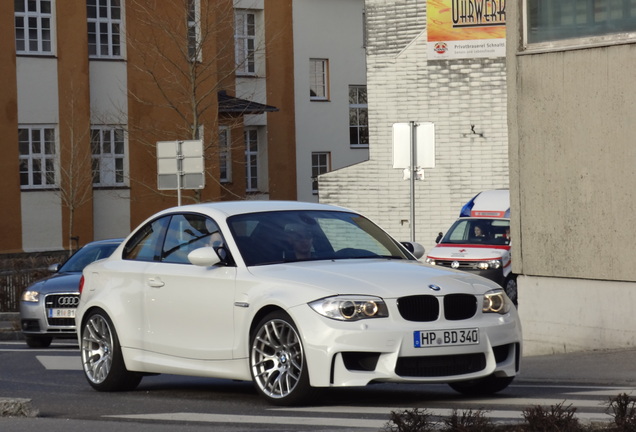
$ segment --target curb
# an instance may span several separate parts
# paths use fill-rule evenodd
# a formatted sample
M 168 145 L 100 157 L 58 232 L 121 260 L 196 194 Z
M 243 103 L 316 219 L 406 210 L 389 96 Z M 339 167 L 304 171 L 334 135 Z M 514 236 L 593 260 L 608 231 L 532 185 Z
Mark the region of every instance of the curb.
M 39 413 L 38 409 L 34 409 L 31 403 L 31 399 L 13 398 L 0 398 L 0 418 L 7 417 L 37 417 Z

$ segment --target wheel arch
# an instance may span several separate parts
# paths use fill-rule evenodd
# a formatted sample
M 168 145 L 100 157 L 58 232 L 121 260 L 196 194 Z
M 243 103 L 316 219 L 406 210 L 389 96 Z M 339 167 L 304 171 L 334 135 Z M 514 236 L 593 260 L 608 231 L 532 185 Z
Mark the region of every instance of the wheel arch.
M 251 340 L 251 337 L 254 333 L 256 327 L 264 317 L 271 313 L 276 311 L 280 311 L 284 312 L 288 314 L 282 307 L 276 305 L 270 304 L 271 305 L 266 305 L 260 308 L 253 317 L 249 329 L 248 340 Z

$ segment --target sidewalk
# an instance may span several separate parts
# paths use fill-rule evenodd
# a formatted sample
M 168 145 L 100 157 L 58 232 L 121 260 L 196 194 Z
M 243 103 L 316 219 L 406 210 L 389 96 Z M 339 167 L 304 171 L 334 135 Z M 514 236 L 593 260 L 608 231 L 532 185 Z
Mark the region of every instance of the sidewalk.
M 544 384 L 552 382 L 585 385 L 618 386 L 636 386 L 636 348 L 613 350 L 603 350 L 547 355 L 523 357 L 521 364 L 521 372 L 513 383 L 524 383 L 540 382 Z
M 22 334 L 19 330 L 20 316 L 18 312 L 0 312 L 0 340 L 25 340 Z

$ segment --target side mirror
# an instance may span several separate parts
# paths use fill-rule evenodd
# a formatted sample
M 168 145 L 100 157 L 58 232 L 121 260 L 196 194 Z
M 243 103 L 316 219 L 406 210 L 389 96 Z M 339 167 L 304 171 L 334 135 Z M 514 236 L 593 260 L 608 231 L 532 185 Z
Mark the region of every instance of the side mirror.
M 404 246 L 418 259 L 424 256 L 425 251 L 424 247 L 420 244 L 416 242 L 402 242 L 401 244 Z
M 439 232 L 437 238 L 436 237 L 435 243 L 439 243 L 443 237 L 443 233 L 441 232 Z
M 193 264 L 198 266 L 209 267 L 213 266 L 221 262 L 221 259 L 213 247 L 203 247 L 191 251 L 188 255 L 188 260 Z
M 61 264 L 59 263 L 55 263 L 48 266 L 47 270 L 52 273 L 56 273 L 59 269 L 61 266 Z

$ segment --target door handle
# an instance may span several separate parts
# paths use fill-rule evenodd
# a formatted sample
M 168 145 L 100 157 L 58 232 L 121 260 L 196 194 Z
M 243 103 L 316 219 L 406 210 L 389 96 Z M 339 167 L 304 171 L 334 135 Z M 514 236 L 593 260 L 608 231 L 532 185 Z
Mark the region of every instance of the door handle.
M 164 283 L 160 278 L 156 277 L 149 277 L 147 280 L 147 284 L 151 287 L 155 288 L 159 288 L 164 286 Z

